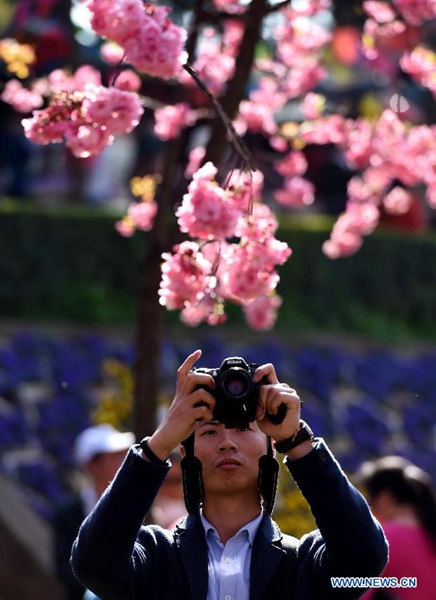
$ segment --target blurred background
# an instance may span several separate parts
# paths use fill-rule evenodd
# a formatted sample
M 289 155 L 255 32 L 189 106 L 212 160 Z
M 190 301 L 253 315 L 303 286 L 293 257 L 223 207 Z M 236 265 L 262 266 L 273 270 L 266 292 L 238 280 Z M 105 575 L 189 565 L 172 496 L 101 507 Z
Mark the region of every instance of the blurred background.
M 75 467 L 72 451 L 76 435 L 92 424 L 109 423 L 124 431 L 132 430 L 134 344 L 139 270 L 147 238 L 142 232 L 126 239 L 114 229 L 133 197 L 130 180 L 157 171 L 164 144 L 154 134 L 151 113 L 130 136 L 121 136 L 96 158 L 76 159 L 62 145 L 36 146 L 23 137 L 20 114 L 0 101 L 0 545 L 0 600 L 62 597 L 53 573 L 52 524 L 55 507 L 72 493 Z M 293 257 L 280 270 L 279 292 L 284 301 L 274 330 L 258 334 L 247 329 L 238 310 L 230 306 L 228 322 L 216 328 L 185 328 L 175 314 L 165 313 L 159 372 L 161 411 L 172 401 L 176 369 L 192 349 L 203 348 L 201 366 L 217 367 L 226 356 L 236 355 L 257 363 L 274 362 L 280 377 L 298 390 L 304 401 L 303 415 L 317 435 L 325 437 L 345 470 L 352 475 L 364 460 L 388 454 L 400 454 L 432 474 L 436 467 L 436 245 L 434 212 L 422 202 L 417 189 L 416 202 L 403 216 L 383 216 L 381 225 L 355 256 L 331 262 L 320 251 L 336 216 L 345 208 L 347 182 L 354 175 L 334 148 L 307 148 L 308 177 L 315 185 L 316 201 L 308 210 L 282 213 L 277 237 L 293 248 Z M 13 37 L 36 46 L 38 74 L 42 76 L 57 67 L 87 63 L 102 69 L 98 44 L 84 25 L 79 1 L 0 1 L 1 38 Z M 368 115 L 390 102 L 393 78 L 398 83 L 398 61 L 395 47 L 385 53 L 385 63 L 374 72 L 362 70 L 355 48 L 362 24 L 360 2 L 333 2 L 335 25 L 332 47 L 324 58 L 330 74 L 317 90 L 333 102 L 345 103 L 355 115 Z M 314 525 L 299 492 L 287 484 L 281 487 L 275 515 L 285 531 L 299 536 Z M 402 74 L 399 81 L 412 121 L 434 123 L 436 103 L 432 95 Z M 152 81 L 153 93 L 163 101 L 172 97 L 171 85 Z M 264 141 L 253 137 L 252 150 L 267 165 Z M 174 5 L 174 15 L 181 20 L 190 0 Z M 266 169 L 266 190 L 277 185 L 274 174 Z M 2 85 L 9 79 L 4 59 L 0 63 Z M 436 32 L 433 21 L 426 32 L 430 41 Z M 293 105 L 281 119 L 293 119 Z

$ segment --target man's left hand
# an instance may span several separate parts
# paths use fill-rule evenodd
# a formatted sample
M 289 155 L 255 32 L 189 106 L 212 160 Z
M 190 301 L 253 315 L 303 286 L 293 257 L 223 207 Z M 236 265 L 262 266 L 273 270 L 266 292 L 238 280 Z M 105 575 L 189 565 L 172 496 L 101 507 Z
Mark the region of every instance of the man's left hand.
M 300 399 L 296 391 L 287 384 L 279 382 L 274 367 L 270 362 L 257 368 L 253 377 L 254 382 L 259 382 L 264 378 L 268 381 L 260 387 L 259 394 L 259 410 L 256 418 L 259 428 L 267 435 L 277 441 L 289 438 L 299 429 L 300 423 L 300 408 L 301 404 Z M 285 409 L 284 417 L 281 423 L 275 424 L 269 419 L 268 415 L 276 416 L 279 412 L 281 405 L 285 405 Z

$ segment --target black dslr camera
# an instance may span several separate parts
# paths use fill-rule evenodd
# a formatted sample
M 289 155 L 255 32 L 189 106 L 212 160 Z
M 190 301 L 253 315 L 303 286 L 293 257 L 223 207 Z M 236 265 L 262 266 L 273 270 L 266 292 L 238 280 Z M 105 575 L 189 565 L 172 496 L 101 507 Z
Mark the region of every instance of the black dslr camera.
M 242 357 L 229 357 L 224 359 L 219 368 L 194 368 L 195 372 L 211 374 L 216 384 L 215 390 L 205 386 L 199 386 L 209 391 L 214 397 L 216 401 L 213 413 L 214 419 L 224 424 L 226 428 L 244 428 L 256 418 L 260 387 L 268 381 L 264 378 L 256 384 L 253 380 L 253 375 L 258 365 L 253 363 L 248 364 Z M 278 415 L 269 415 L 269 419 L 275 423 L 280 423 L 284 418 L 285 406 L 282 405 L 284 411 L 279 411 Z

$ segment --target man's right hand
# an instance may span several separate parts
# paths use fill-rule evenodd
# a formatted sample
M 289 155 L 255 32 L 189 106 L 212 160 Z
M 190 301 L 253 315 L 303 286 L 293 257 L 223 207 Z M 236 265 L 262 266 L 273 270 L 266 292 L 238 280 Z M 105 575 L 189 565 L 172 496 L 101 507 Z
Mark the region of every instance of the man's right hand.
M 192 371 L 194 365 L 201 355 L 201 350 L 195 350 L 183 363 L 179 368 L 177 374 L 177 385 L 175 397 L 165 417 L 149 440 L 148 445 L 155 455 L 165 462 L 171 452 L 193 433 L 200 422 L 213 420 L 213 411 L 215 404 L 215 400 L 212 394 L 204 388 L 199 388 L 200 385 L 215 389 L 215 382 L 211 375 Z

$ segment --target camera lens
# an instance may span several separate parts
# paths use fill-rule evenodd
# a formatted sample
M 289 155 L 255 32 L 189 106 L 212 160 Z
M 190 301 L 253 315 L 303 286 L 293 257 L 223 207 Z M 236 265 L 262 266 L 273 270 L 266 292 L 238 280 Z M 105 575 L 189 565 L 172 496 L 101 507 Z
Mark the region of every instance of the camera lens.
M 237 371 L 235 368 L 227 373 L 227 375 L 222 383 L 222 388 L 226 395 L 230 397 L 236 398 L 240 398 L 246 395 L 250 390 L 250 381 L 244 371 Z

